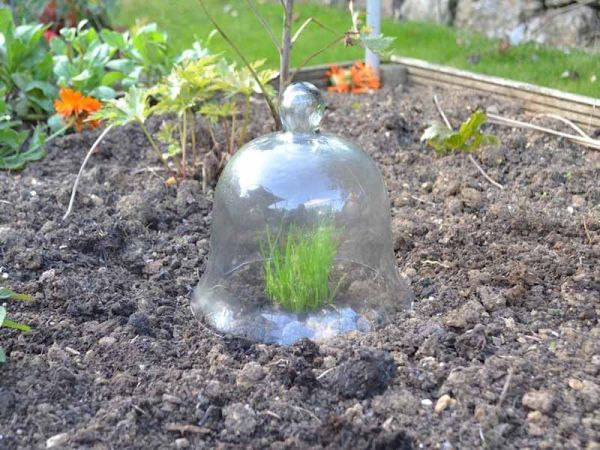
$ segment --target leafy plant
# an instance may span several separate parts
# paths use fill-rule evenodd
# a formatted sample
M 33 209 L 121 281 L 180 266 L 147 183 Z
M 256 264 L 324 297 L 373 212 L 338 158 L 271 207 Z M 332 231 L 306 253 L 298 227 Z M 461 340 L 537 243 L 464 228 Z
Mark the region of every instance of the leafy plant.
M 109 26 L 110 22 L 109 18 L 114 11 L 116 4 L 116 0 L 21 0 L 10 2 L 16 22 L 20 23 L 36 21 L 51 25 L 53 30 L 57 31 L 66 26 L 75 26 L 80 20 L 85 19 L 89 20 L 95 28 L 99 29 Z
M 58 91 L 52 80 L 52 69 L 53 63 L 51 55 L 46 51 L 43 36 L 46 27 L 40 24 L 15 26 L 9 10 L 0 8 L 0 33 L 2 37 L 0 41 L 0 89 L 4 94 L 7 109 L 6 113 L 17 119 L 33 121 L 44 118 L 53 111 L 52 102 Z
M 25 332 L 31 331 L 31 327 L 27 325 L 7 319 L 7 312 L 5 307 L 0 305 L 0 327 L 10 328 Z M 0 287 L 0 301 L 8 300 L 27 301 L 31 300 L 31 296 L 24 294 L 18 294 L 7 288 Z M 0 345 L 0 365 L 6 361 L 6 356 L 2 347 Z
M 303 229 L 293 226 L 287 231 L 287 235 L 282 239 L 280 235 L 274 235 L 269 229 L 261 248 L 261 256 L 263 260 L 263 270 L 265 281 L 265 292 L 272 301 L 281 305 L 284 309 L 295 312 L 302 312 L 307 310 L 316 309 L 331 302 L 336 293 L 330 289 L 330 276 L 337 251 L 339 246 L 339 242 L 334 224 L 329 221 L 325 221 L 310 229 Z
M 496 136 L 484 134 L 480 129 L 487 121 L 487 117 L 485 113 L 481 111 L 476 111 L 464 122 L 462 123 L 457 131 L 453 130 L 443 123 L 439 122 L 434 122 L 431 126 L 426 129 L 421 138 L 421 142 L 426 142 L 440 155 L 445 155 L 456 151 L 468 153 L 472 153 L 484 145 L 495 145 L 500 142 Z
M 258 9 L 254 0 L 245 0 L 249 7 L 269 36 L 280 56 L 279 85 L 280 95 L 293 80 L 297 73 L 318 55 L 340 43 L 347 46 L 360 45 L 378 53 L 385 53 L 395 39 L 381 35 L 372 37 L 371 30 L 365 25 L 362 15 L 354 10 L 352 0 L 349 4 L 352 22 L 351 28 L 341 33 L 337 33 L 311 17 L 306 20 L 292 36 L 292 24 L 294 16 L 294 0 L 281 0 L 283 11 L 283 30 L 281 42 L 275 37 L 274 30 Z M 335 36 L 332 41 L 303 60 L 293 73 L 290 69 L 290 57 L 292 49 L 301 35 L 311 23 L 329 31 Z M 208 10 L 203 0 L 198 0 L 200 7 L 213 25 L 242 61 L 256 82 L 269 107 L 277 129 L 281 127 L 278 111 L 267 90 L 266 84 L 261 81 L 257 73 L 241 50 L 213 17 Z

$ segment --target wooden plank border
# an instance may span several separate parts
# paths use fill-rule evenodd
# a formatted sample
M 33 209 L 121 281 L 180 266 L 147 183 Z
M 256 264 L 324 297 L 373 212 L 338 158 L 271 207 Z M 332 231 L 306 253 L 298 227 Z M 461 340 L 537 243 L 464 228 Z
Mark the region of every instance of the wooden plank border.
M 417 59 L 392 56 L 391 61 L 399 64 L 407 69 L 409 81 L 418 85 L 452 87 L 500 98 L 506 98 L 520 102 L 525 110 L 534 113 L 550 113 L 560 115 L 581 125 L 600 128 L 600 99 L 593 98 L 564 92 L 527 83 L 508 80 L 503 78 L 479 74 L 430 63 Z
M 453 88 L 486 95 L 492 98 L 508 99 L 520 103 L 525 110 L 532 113 L 547 113 L 560 115 L 584 127 L 600 128 L 600 99 L 567 93 L 557 90 L 491 76 L 479 74 L 430 63 L 417 59 L 392 56 L 391 63 L 382 66 L 384 84 L 386 67 L 396 64 L 406 69 L 408 82 L 416 85 Z M 329 65 L 319 65 L 305 68 L 299 72 L 297 79 L 303 81 L 309 81 L 320 87 L 325 87 L 325 74 L 328 69 Z M 336 64 L 345 67 L 350 66 L 353 62 L 341 62 Z

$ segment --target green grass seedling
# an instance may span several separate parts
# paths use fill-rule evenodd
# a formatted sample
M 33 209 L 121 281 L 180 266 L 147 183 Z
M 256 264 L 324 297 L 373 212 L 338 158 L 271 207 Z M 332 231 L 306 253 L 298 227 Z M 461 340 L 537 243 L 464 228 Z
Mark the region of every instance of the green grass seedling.
M 334 261 L 339 245 L 339 241 L 335 227 L 332 222 L 327 221 L 319 223 L 315 228 L 304 229 L 294 226 L 290 228 L 283 239 L 281 234 L 276 235 L 269 230 L 261 248 L 265 281 L 265 292 L 272 301 L 279 304 L 288 311 L 299 312 L 316 309 L 331 302 L 336 293 L 330 289 L 329 282 Z

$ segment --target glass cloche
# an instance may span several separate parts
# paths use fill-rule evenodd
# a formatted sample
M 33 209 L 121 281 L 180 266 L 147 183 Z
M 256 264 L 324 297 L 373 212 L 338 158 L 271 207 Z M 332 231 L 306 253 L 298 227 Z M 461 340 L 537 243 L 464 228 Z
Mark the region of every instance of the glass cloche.
M 297 83 L 288 87 L 281 97 L 280 112 L 284 130 L 255 139 L 240 149 L 227 164 L 216 187 L 208 264 L 193 296 L 192 310 L 220 331 L 257 341 L 289 345 L 302 338 L 320 340 L 349 331 L 368 331 L 384 324 L 392 312 L 410 305 L 412 294 L 398 274 L 392 244 L 388 194 L 379 171 L 370 157 L 349 141 L 318 131 L 325 111 L 325 104 L 318 89 L 309 83 Z

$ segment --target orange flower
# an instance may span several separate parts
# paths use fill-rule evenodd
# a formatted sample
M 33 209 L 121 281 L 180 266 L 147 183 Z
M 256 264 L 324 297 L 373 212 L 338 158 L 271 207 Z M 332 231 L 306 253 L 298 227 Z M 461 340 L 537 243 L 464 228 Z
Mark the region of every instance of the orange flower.
M 326 73 L 330 86 L 328 87 L 328 91 L 343 93 L 346 92 L 350 92 L 351 85 L 350 87 L 351 80 L 349 70 L 341 68 L 335 65 L 331 65 L 329 70 Z
M 96 98 L 83 96 L 80 92 L 66 88 L 61 88 L 59 94 L 59 99 L 55 100 L 54 104 L 56 112 L 67 122 L 74 124 L 78 133 L 82 130 L 85 122 L 89 115 L 97 111 L 101 108 L 101 103 Z M 94 120 L 86 122 L 92 129 L 100 125 L 100 121 Z
M 380 82 L 379 78 L 372 67 L 366 65 L 359 61 L 354 64 L 350 69 L 346 69 L 333 65 L 330 68 L 326 73 L 329 83 L 328 91 L 343 93 L 351 92 L 354 93 L 363 93 L 372 91 L 380 88 Z
M 380 88 L 380 82 L 379 78 L 372 67 L 366 65 L 358 60 L 351 69 L 352 87 L 352 93 L 364 93 L 372 90 L 376 90 Z

